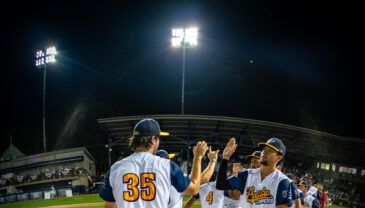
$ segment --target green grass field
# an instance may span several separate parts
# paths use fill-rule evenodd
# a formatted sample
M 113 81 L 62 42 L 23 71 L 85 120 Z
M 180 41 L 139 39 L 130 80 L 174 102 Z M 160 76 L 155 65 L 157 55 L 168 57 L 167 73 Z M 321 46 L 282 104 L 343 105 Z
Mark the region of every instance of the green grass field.
M 103 207 L 102 203 L 103 201 L 98 195 L 94 194 L 95 195 L 81 195 L 68 198 L 59 198 L 47 200 L 36 200 L 20 202 L 10 203 L 4 204 L 0 204 L 0 208 L 28 208 L 45 207 L 49 206 L 66 205 L 78 204 L 95 203 L 99 202 L 100 204 L 89 205 L 85 206 L 68 206 L 68 208 L 71 207 L 84 207 L 101 208 Z M 329 206 L 329 208 L 342 208 L 341 206 L 337 206 L 333 205 L 334 206 Z M 184 202 L 188 201 L 189 196 L 184 196 Z M 201 208 L 201 206 L 199 205 L 194 205 L 191 207 L 196 208 Z
M 97 195 L 78 195 L 80 196 L 76 196 L 67 198 L 58 198 L 46 200 L 36 200 L 20 202 L 10 203 L 6 204 L 2 204 L 1 203 L 0 208 L 31 208 L 49 206 L 61 205 L 72 204 L 77 204 L 95 202 L 103 202 L 103 200 Z

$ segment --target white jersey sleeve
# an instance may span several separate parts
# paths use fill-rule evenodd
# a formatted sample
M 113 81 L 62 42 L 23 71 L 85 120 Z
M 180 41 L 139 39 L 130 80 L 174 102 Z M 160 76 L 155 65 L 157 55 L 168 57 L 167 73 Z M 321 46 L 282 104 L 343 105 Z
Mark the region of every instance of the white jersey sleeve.
M 319 206 L 319 202 L 316 198 L 311 195 L 307 194 L 309 195 L 305 196 L 304 201 L 304 203 L 308 205 L 307 207 L 310 208 L 318 208 Z
M 243 208 L 243 201 L 244 199 L 242 194 L 239 200 L 234 200 L 228 197 L 229 196 L 224 196 L 224 200 L 223 202 L 226 208 Z
M 170 192 L 171 190 L 170 195 L 170 197 L 169 202 L 167 208 L 181 208 L 183 205 L 183 195 L 184 195 L 183 193 L 179 193 L 176 189 L 175 187 L 171 187 Z
M 312 186 L 311 186 L 308 191 L 308 194 L 313 196 L 316 197 L 318 189 L 316 187 Z
M 175 187 L 171 187 L 170 197 L 168 205 L 168 208 L 181 208 L 183 205 L 183 197 L 185 192 L 181 192 L 181 193 L 177 191 Z M 190 177 L 188 175 L 184 173 L 184 179 L 182 180 L 188 180 L 186 179 Z M 189 182 L 190 184 L 190 179 Z

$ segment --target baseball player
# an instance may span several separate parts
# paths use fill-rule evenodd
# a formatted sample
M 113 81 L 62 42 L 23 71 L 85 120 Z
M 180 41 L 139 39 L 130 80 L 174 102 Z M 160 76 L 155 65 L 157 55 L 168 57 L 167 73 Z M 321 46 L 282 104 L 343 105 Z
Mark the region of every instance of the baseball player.
M 243 196 L 238 190 L 233 190 L 228 191 L 225 191 L 225 199 L 224 201 L 226 206 L 230 208 L 233 208 L 240 207 L 240 204 L 242 204 Z M 259 168 L 261 166 L 260 161 L 261 155 L 261 151 L 255 151 L 250 155 L 248 155 L 245 157 L 246 161 L 250 162 L 250 167 L 253 169 Z
M 224 195 L 225 195 L 224 199 L 224 203 L 227 208 L 240 208 L 243 203 L 243 195 L 237 190 L 225 190 Z M 256 151 L 251 154 L 252 155 L 247 155 L 245 158 L 246 160 L 250 162 L 250 167 L 253 168 L 257 168 L 261 166 L 260 162 L 259 161 L 261 155 L 261 151 Z M 230 176 L 236 176 L 240 171 L 244 170 L 244 169 L 241 164 L 242 163 L 238 163 L 240 165 L 236 165 L 237 163 L 234 163 L 233 166 L 232 171 L 232 175 Z M 238 166 L 241 168 L 239 170 L 235 170 L 235 169 L 239 169 L 235 167 Z
M 315 197 L 311 195 L 309 191 L 308 192 L 309 185 L 307 181 L 304 180 L 300 182 L 299 187 L 302 192 L 303 192 L 304 198 L 304 203 L 303 207 L 306 208 L 319 208 L 319 202 Z
M 308 191 L 308 194 L 312 195 L 313 197 L 317 198 L 318 193 L 318 189 L 315 184 L 314 186 L 313 183 L 313 178 L 311 174 L 305 174 L 304 178 L 306 178 L 308 183 L 309 188 L 310 187 Z
M 228 161 L 232 154 L 234 153 L 237 146 L 235 139 L 231 138 L 223 152 L 223 158 L 219 169 L 217 181 L 217 189 L 222 190 L 232 190 L 236 189 L 242 193 L 244 198 L 243 207 L 266 208 L 273 207 L 286 208 L 292 205 L 292 198 L 290 188 L 290 180 L 282 173 L 276 169 L 276 165 L 285 155 L 286 150 L 285 146 L 280 139 L 274 138 L 269 139 L 266 143 L 259 143 L 259 147 L 264 148 L 262 149 L 260 162 L 262 166 L 256 169 L 250 169 L 240 172 L 237 176 L 233 176 L 227 179 L 226 176 L 226 172 Z
M 133 135 L 130 139 L 129 145 L 135 153 L 117 162 L 112 166 L 105 179 L 105 183 L 100 192 L 100 197 L 106 200 L 104 208 L 112 208 L 116 205 L 121 208 L 134 208 L 149 207 L 153 208 L 162 207 L 167 207 L 172 185 L 179 192 L 184 192 L 191 195 L 195 195 L 199 192 L 201 175 L 201 161 L 203 157 L 208 149 L 207 144 L 203 141 L 197 143 L 196 152 L 194 156 L 191 177 L 184 176 L 183 171 L 173 162 L 154 155 L 158 149 L 160 137 L 170 135 L 166 132 L 161 132 L 159 125 L 155 120 L 147 118 L 142 120 L 136 124 L 133 131 Z
M 295 184 L 296 184 L 298 188 L 299 196 L 301 202 L 302 208 L 304 205 L 304 195 L 300 188 L 300 184 L 304 181 L 305 181 L 308 179 L 300 178 L 295 180 Z
M 234 162 L 232 166 L 232 174 L 230 175 L 237 175 L 240 171 L 244 169 L 243 164 L 242 166 L 241 162 Z
M 213 174 L 218 156 L 219 150 L 215 151 L 212 151 L 210 146 L 208 153 L 208 157 L 210 161 L 210 162 L 206 168 L 203 172 L 201 178 L 201 184 L 204 184 L 208 182 Z M 183 204 L 183 199 L 184 193 L 180 193 L 173 187 L 172 186 L 171 190 L 168 208 L 181 208 Z M 171 159 L 172 157 L 164 150 L 157 150 L 156 155 L 166 159 Z M 196 149 L 196 145 L 193 149 L 193 153 L 195 156 Z
M 259 168 L 261 166 L 260 162 L 261 156 L 261 151 L 255 151 L 250 155 L 245 156 L 246 160 L 250 162 L 250 167 L 253 169 Z
M 183 204 L 183 197 L 184 193 L 179 193 L 176 189 L 176 188 L 172 186 L 170 190 L 170 196 L 167 208 L 181 208 Z M 158 156 L 162 158 L 168 159 L 172 159 L 173 157 L 164 150 L 159 150 L 156 152 L 156 156 Z M 185 176 L 187 175 L 185 174 L 184 174 Z
M 198 195 L 196 195 L 190 198 L 185 207 L 185 208 L 189 208 L 196 200 L 200 198 L 201 204 L 203 208 L 220 207 L 224 206 L 223 205 L 223 200 L 224 196 L 223 191 L 216 190 L 215 180 L 215 176 L 213 176 L 213 173 L 215 168 L 215 164 L 217 160 L 218 156 L 219 150 L 215 151 L 211 151 L 211 146 L 208 153 L 209 162 L 210 160 L 209 164 L 204 172 L 203 171 L 200 190 Z M 207 178 L 207 181 L 203 181 L 206 180 Z
M 295 181 L 296 178 L 295 178 L 294 174 L 290 173 L 286 173 L 286 176 L 290 179 L 290 183 L 292 195 L 293 204 L 292 204 L 291 208 L 301 208 L 302 206 L 300 197 L 300 193 L 303 192 L 296 186 Z M 283 163 L 280 164 L 283 166 Z
M 209 182 L 202 185 L 200 188 L 199 194 L 190 198 L 185 207 L 186 208 L 190 208 L 190 207 L 194 202 L 200 198 L 200 200 L 202 208 L 221 208 L 223 207 L 224 195 L 224 191 L 216 189 L 216 184 L 215 180 L 216 178 L 214 175 Z

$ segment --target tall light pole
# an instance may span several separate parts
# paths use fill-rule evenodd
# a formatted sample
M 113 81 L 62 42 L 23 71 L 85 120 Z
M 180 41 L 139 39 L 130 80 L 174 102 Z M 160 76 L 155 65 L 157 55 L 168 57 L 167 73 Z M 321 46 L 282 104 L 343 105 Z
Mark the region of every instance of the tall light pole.
M 182 71 L 182 87 L 181 106 L 181 113 L 183 116 L 184 112 L 184 99 L 185 79 L 185 51 L 186 47 L 192 47 L 197 46 L 198 30 L 198 28 L 180 28 L 172 29 L 172 36 L 171 43 L 173 47 L 178 47 L 182 46 L 183 50 Z
M 49 48 L 48 47 L 45 51 L 41 50 L 38 50 L 36 53 L 36 57 L 35 64 L 38 68 L 42 68 L 44 69 L 43 78 L 43 149 L 45 153 L 47 151 L 46 144 L 46 127 L 45 112 L 46 86 L 46 72 L 48 63 L 52 63 L 56 62 L 55 56 L 57 53 L 57 51 L 55 47 L 53 46 Z

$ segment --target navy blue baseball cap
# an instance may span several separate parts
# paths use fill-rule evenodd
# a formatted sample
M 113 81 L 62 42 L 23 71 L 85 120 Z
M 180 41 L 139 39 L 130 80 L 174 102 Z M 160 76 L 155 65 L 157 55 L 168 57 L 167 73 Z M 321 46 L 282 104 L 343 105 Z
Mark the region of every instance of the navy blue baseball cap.
M 301 186 L 309 187 L 307 186 L 309 185 L 307 181 L 301 180 L 298 185 L 298 187 Z
M 303 177 L 299 179 L 302 181 L 304 181 L 308 183 L 308 178 Z
M 286 151 L 286 147 L 285 146 L 281 140 L 277 138 L 272 138 L 268 140 L 267 141 L 266 143 L 262 142 L 261 142 L 257 145 L 262 148 L 265 148 L 263 147 L 267 146 L 273 149 L 283 156 L 285 156 Z
M 305 178 L 312 179 L 313 177 L 311 174 L 307 173 L 306 173 L 304 177 Z
M 148 118 L 145 118 L 137 123 L 134 128 L 133 132 L 133 136 L 145 137 L 146 136 L 169 136 L 169 133 L 167 132 L 162 132 L 158 123 L 156 120 Z
M 261 157 L 261 151 L 255 151 L 250 155 L 248 155 L 245 157 L 247 161 L 249 161 L 253 158 L 257 158 L 260 159 Z
M 164 150 L 159 150 L 156 152 L 156 156 L 158 156 L 162 158 L 169 159 L 169 154 Z
M 284 163 L 283 159 L 279 161 L 276 166 L 282 165 L 280 166 L 284 167 Z
M 286 173 L 285 175 L 290 179 L 294 181 L 296 180 L 296 178 L 294 174 L 290 173 Z
M 156 156 L 162 157 L 160 158 L 170 159 L 174 158 L 175 154 L 169 154 L 164 150 L 159 150 L 156 152 Z

